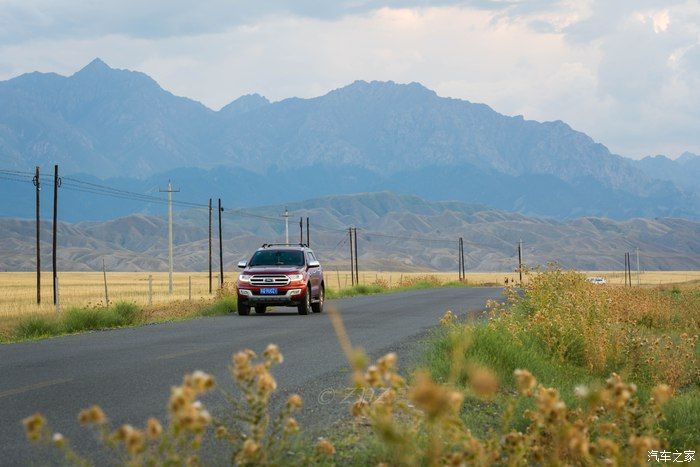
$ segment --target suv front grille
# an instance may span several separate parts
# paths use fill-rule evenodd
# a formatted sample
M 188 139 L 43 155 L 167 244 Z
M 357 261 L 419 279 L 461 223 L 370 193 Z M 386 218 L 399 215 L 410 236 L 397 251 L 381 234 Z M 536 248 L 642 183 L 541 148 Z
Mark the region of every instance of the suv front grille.
M 285 275 L 254 275 L 251 279 L 251 285 L 256 286 L 287 286 L 290 282 L 289 277 Z

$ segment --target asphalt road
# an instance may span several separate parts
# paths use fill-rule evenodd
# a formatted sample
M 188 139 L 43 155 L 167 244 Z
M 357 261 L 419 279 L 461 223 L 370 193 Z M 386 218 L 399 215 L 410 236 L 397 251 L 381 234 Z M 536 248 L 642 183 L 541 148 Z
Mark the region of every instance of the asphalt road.
M 45 414 L 53 428 L 67 436 L 82 452 L 94 450 L 94 435 L 79 426 L 76 419 L 78 412 L 89 405 L 99 404 L 115 426 L 124 422 L 141 426 L 150 415 L 165 419 L 165 407 L 171 386 L 180 384 L 183 375 L 196 369 L 207 371 L 216 377 L 218 386 L 227 389 L 233 387 L 227 373 L 232 352 L 245 348 L 260 352 L 270 343 L 277 343 L 285 357 L 284 364 L 275 371 L 282 398 L 286 393 L 300 392 L 305 402 L 301 425 L 318 429 L 346 413 L 351 395 L 342 392 L 348 379 L 347 366 L 327 314 L 300 316 L 293 309 L 281 308 L 265 315 L 242 317 L 234 315 L 61 337 L 40 341 L 0 346 L 0 465 L 41 465 L 52 462 L 51 451 L 32 448 L 25 438 L 19 420 L 37 411 Z M 400 364 L 408 359 L 413 342 L 436 324 L 447 308 L 458 314 L 481 310 L 486 299 L 499 297 L 502 291 L 497 288 L 445 288 L 349 298 L 327 302 L 341 312 L 353 344 L 362 347 L 373 357 L 392 350 L 398 352 Z M 213 394 L 203 400 L 215 416 L 224 407 L 221 398 Z

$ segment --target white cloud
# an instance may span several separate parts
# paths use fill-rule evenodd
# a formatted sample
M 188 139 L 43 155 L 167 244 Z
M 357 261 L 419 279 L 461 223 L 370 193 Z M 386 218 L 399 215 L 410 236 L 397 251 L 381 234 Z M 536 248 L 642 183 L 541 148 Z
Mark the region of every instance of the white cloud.
M 128 31 L 137 29 L 122 12 L 122 29 L 108 34 L 71 32 L 64 37 L 36 38 L 0 43 L 0 78 L 7 78 L 31 70 L 54 71 L 68 75 L 98 55 L 113 66 L 144 71 L 173 93 L 191 97 L 217 109 L 243 93 L 259 92 L 275 100 L 291 96 L 312 97 L 359 79 L 419 81 L 442 95 L 487 103 L 498 111 L 543 120 L 562 119 L 622 154 L 636 156 L 660 152 L 674 155 L 685 150 L 700 151 L 700 123 L 697 109 L 700 104 L 700 7 L 696 2 L 625 0 L 619 2 L 579 1 L 505 2 L 484 2 L 416 8 L 406 1 L 376 8 L 379 2 L 341 2 L 343 8 L 307 14 L 311 3 L 297 3 L 293 15 L 277 1 L 270 4 L 279 6 L 259 12 L 245 10 L 227 25 L 216 19 L 208 30 L 201 15 L 214 7 L 200 8 L 193 19 L 199 26 L 179 34 L 144 35 Z M 59 31 L 60 27 L 40 7 L 36 16 Z M 170 24 L 178 24 L 184 13 L 174 6 Z

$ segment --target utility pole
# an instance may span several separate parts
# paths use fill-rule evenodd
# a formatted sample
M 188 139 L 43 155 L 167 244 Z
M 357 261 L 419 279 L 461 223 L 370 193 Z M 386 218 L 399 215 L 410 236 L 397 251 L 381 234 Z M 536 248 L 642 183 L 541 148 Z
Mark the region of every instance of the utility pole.
M 40 191 L 41 187 L 40 178 L 40 167 L 36 165 L 35 171 L 35 175 L 33 179 L 33 183 L 36 188 L 36 265 L 37 271 L 36 282 L 37 304 L 41 304 L 41 268 L 40 245 Z
M 158 190 L 161 192 L 168 192 L 168 241 L 169 263 L 169 289 L 168 293 L 171 294 L 173 293 L 173 228 L 172 224 L 173 220 L 172 209 L 172 193 L 181 191 L 179 189 L 175 190 L 172 189 L 172 185 L 169 179 L 167 190 Z
M 459 279 L 460 281 L 464 281 L 466 279 L 464 259 L 464 254 L 463 239 L 461 236 L 459 239 L 459 256 L 458 261 L 459 275 Z
M 209 216 L 208 221 L 208 254 L 209 276 L 209 294 L 212 294 L 212 198 L 209 199 L 208 212 Z
M 458 279 L 461 283 L 462 279 L 462 240 L 461 236 L 458 240 L 458 271 L 459 279 Z
M 310 246 L 310 234 L 309 221 L 309 217 L 306 217 L 306 225 L 307 243 L 306 241 L 307 247 Z
M 466 272 L 464 254 L 464 243 L 462 238 L 461 240 L 461 256 L 462 274 L 462 278 L 465 282 L 466 280 Z
M 219 240 L 219 251 L 220 271 L 219 288 L 221 289 L 223 288 L 224 278 L 223 252 L 222 224 L 221 214 L 224 210 L 221 205 L 221 200 L 219 197 L 218 202 L 218 218 Z
M 351 285 L 355 285 L 354 262 L 354 254 L 353 237 L 353 233 L 352 228 L 348 228 L 349 239 L 350 251 L 350 265 L 351 281 Z
M 637 273 L 637 285 L 640 286 L 640 266 L 639 253 L 639 249 L 640 248 L 636 247 L 636 253 Z
M 518 265 L 519 277 L 520 285 L 522 286 L 523 281 L 522 274 L 522 268 L 523 270 L 522 261 L 522 239 L 520 239 L 518 243 L 518 261 L 519 267 Z
M 625 284 L 623 285 L 627 286 L 628 285 L 627 282 L 628 278 L 627 277 L 627 263 L 628 261 L 627 252 L 625 252 L 624 267 L 624 276 Z
M 58 173 L 58 165 L 54 165 L 54 170 L 53 216 L 53 228 L 52 251 L 52 260 L 53 282 L 53 299 L 54 305 L 57 305 L 58 296 L 57 263 L 57 223 L 58 189 L 60 187 L 61 183 Z
M 299 243 L 302 244 L 303 244 L 303 217 L 300 217 L 299 223 L 300 233 L 300 238 Z
M 355 256 L 354 254 L 355 264 L 356 284 L 359 285 L 359 274 L 358 259 L 359 253 L 358 255 L 357 240 L 357 228 L 354 228 L 354 248 Z
M 287 207 L 285 207 L 285 213 L 281 216 L 285 218 L 285 243 L 289 245 L 289 230 L 288 225 L 289 215 Z

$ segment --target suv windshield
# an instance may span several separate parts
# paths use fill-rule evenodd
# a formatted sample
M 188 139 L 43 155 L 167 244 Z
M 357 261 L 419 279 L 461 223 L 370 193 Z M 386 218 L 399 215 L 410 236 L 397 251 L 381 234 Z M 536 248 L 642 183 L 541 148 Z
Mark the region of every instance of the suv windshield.
M 262 250 L 256 252 L 250 260 L 249 266 L 304 266 L 304 256 L 302 251 L 296 250 Z

